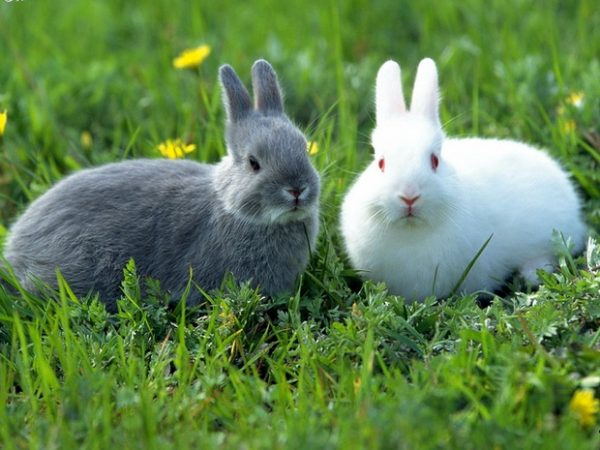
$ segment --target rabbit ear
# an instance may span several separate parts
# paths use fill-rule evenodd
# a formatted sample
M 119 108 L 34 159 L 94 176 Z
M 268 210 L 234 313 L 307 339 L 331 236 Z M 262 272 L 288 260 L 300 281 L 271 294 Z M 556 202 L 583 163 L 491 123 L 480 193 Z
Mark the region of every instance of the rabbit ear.
M 438 76 L 435 62 L 429 58 L 425 58 L 419 63 L 415 80 L 414 85 L 411 103 L 411 112 L 423 115 L 437 124 L 439 124 L 439 117 L 438 106 L 439 102 L 438 81 Z
M 376 121 L 379 123 L 389 118 L 406 112 L 405 102 L 402 88 L 400 67 L 395 61 L 389 60 L 382 65 L 378 72 L 376 82 Z
M 234 122 L 238 121 L 246 116 L 251 110 L 251 100 L 247 90 L 231 66 L 226 64 L 222 66 L 219 71 L 220 82 L 223 88 L 223 100 L 229 121 Z
M 261 59 L 256 61 L 252 68 L 252 78 L 255 106 L 258 111 L 265 113 L 283 113 L 283 106 L 281 90 L 279 86 L 276 73 L 270 64 L 266 61 Z

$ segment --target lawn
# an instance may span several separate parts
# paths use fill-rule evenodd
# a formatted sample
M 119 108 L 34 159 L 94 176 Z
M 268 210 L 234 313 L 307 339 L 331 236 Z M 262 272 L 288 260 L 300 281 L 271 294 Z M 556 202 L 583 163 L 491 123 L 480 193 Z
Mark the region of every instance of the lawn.
M 600 395 L 600 245 L 574 259 L 563 255 L 554 274 L 546 274 L 539 290 L 530 291 L 515 278 L 502 296 L 470 296 L 413 303 L 388 294 L 384 285 L 360 282 L 349 266 L 341 244 L 337 216 L 343 194 L 370 158 L 369 135 L 374 123 L 374 80 L 378 67 L 390 57 L 401 63 L 406 88 L 412 81 L 418 60 L 429 55 L 438 63 L 442 96 L 441 115 L 448 135 L 516 138 L 547 149 L 570 171 L 581 195 L 592 237 L 600 231 L 600 9 L 595 0 L 530 2 L 525 0 L 401 1 L 187 1 L 119 2 L 4 0 L 0 2 L 0 112 L 7 111 L 6 129 L 0 140 L 0 241 L 4 240 L 12 221 L 28 204 L 66 174 L 85 167 L 136 157 L 160 158 L 159 143 L 178 138 L 198 148 L 184 157 L 214 163 L 224 154 L 223 111 L 216 69 L 230 62 L 248 85 L 251 63 L 264 56 L 279 73 L 288 113 L 316 145 L 311 157 L 322 178 L 321 234 L 310 264 L 293 296 L 266 299 L 248 287 L 227 282 L 199 308 L 166 308 L 164 294 L 151 282 L 143 299 L 134 263 L 124 268 L 123 293 L 118 314 L 109 314 L 95 298 L 75 298 L 64 281 L 52 299 L 0 291 L 0 447 L 8 449 L 200 448 L 283 449 L 351 448 L 446 449 L 600 449 L 597 399 Z M 185 49 L 209 44 L 211 52 L 198 69 L 174 69 L 172 60 Z

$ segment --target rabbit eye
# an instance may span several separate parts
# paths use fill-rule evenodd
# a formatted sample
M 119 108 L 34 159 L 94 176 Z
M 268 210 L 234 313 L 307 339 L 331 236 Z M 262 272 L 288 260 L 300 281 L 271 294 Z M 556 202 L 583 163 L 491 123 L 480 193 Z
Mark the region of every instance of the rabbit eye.
M 378 166 L 381 171 L 384 172 L 385 166 L 385 162 L 384 158 L 380 158 L 378 162 Z
M 436 171 L 439 165 L 439 159 L 437 155 L 433 153 L 431 155 L 431 166 L 434 172 L 435 171 Z
M 250 156 L 248 160 L 251 167 L 254 172 L 258 172 L 260 169 L 260 165 L 254 156 Z

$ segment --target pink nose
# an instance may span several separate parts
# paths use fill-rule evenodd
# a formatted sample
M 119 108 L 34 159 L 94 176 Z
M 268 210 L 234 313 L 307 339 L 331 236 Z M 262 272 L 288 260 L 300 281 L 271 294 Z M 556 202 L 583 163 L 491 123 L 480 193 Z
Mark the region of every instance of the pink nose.
M 302 194 L 305 189 L 303 188 L 291 188 L 293 189 L 288 189 L 288 192 L 297 200 L 298 200 L 300 195 Z
M 420 195 L 418 195 L 411 198 L 410 197 L 400 196 L 400 198 L 406 205 L 410 207 L 414 205 L 414 204 L 420 197 Z

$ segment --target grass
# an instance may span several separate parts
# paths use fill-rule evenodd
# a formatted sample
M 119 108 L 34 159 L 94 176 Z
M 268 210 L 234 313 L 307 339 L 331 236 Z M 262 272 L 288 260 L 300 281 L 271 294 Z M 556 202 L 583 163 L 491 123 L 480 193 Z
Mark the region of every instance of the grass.
M 418 59 L 429 55 L 438 61 L 443 98 L 441 110 L 448 134 L 512 137 L 543 146 L 570 170 L 584 200 L 586 217 L 594 235 L 600 228 L 600 13 L 594 0 L 534 3 L 523 1 L 305 1 L 204 2 L 158 1 L 150 4 L 107 0 L 102 2 L 21 0 L 0 3 L 0 111 L 8 109 L 8 124 L 0 145 L 0 236 L 24 207 L 64 175 L 80 168 L 132 157 L 161 157 L 155 147 L 165 139 L 178 137 L 199 147 L 188 158 L 214 162 L 224 153 L 222 111 L 216 74 L 219 64 L 230 62 L 247 83 L 252 62 L 262 56 L 273 63 L 285 88 L 287 111 L 320 147 L 313 159 L 323 178 L 322 234 L 310 265 L 293 297 L 266 300 L 250 289 L 227 283 L 200 308 L 166 308 L 164 295 L 151 283 L 143 299 L 133 263 L 125 269 L 119 312 L 110 316 L 94 298 L 75 299 L 64 282 L 51 299 L 0 292 L 0 448 L 33 448 L 302 448 L 492 448 L 599 449 L 599 425 L 585 426 L 568 404 L 576 390 L 591 389 L 600 398 L 600 251 L 592 249 L 574 261 L 563 255 L 556 274 L 546 275 L 539 291 L 526 292 L 517 283 L 502 297 L 495 297 L 483 308 L 477 295 L 413 304 L 388 294 L 384 286 L 358 282 L 345 260 L 336 223 L 342 194 L 369 158 L 369 133 L 373 123 L 373 82 L 378 66 L 389 57 L 402 63 L 405 85 L 412 81 Z M 205 42 L 213 51 L 198 71 L 177 71 L 170 63 L 181 50 Z M 580 106 L 567 100 L 578 91 L 585 95 Z

